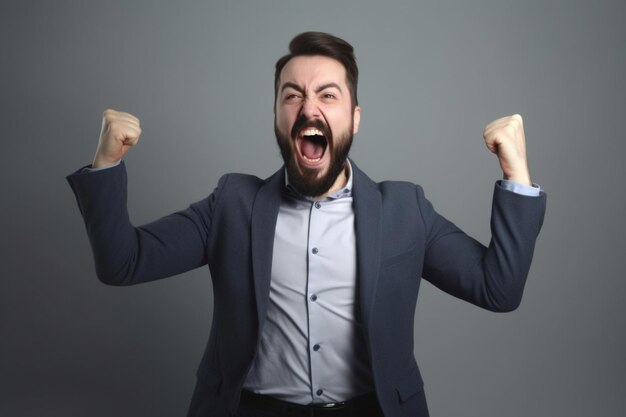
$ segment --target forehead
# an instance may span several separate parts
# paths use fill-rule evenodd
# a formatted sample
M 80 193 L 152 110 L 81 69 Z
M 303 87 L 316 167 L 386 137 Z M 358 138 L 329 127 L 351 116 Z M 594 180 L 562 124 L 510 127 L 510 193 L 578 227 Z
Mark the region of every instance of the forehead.
M 313 56 L 297 56 L 288 61 L 282 70 L 278 84 L 282 85 L 288 82 L 294 83 L 305 87 L 311 84 L 318 84 L 334 82 L 342 86 L 346 86 L 346 72 L 344 66 L 338 61 L 332 58 L 324 56 L 315 55 Z

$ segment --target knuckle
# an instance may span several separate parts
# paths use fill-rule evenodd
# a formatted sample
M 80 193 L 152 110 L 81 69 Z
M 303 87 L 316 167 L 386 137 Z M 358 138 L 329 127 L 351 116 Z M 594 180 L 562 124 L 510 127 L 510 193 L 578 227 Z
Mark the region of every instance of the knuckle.
M 106 120 L 111 120 L 114 116 L 115 115 L 115 111 L 111 109 L 107 109 L 103 111 L 103 118 L 108 119 Z

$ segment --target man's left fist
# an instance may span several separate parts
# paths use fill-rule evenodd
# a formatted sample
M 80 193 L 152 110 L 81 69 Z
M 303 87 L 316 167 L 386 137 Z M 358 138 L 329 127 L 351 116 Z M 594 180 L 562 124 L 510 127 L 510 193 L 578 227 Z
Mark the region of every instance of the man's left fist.
M 499 162 L 503 173 L 504 179 L 530 186 L 532 184 L 529 172 L 526 153 L 525 138 L 522 117 L 518 114 L 505 117 L 496 120 L 490 123 L 485 127 L 483 135 L 487 148 L 498 156 Z

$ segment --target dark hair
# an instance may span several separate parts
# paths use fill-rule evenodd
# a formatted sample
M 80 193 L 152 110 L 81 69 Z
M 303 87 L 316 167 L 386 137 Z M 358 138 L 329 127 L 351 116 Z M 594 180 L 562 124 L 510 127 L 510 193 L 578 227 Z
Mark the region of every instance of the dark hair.
M 353 108 L 358 104 L 357 96 L 358 70 L 353 48 L 349 43 L 339 38 L 327 33 L 319 32 L 305 32 L 298 35 L 292 39 L 289 45 L 289 49 L 290 53 L 282 57 L 276 62 L 275 79 L 275 101 L 278 93 L 280 75 L 283 68 L 293 57 L 306 55 L 310 56 L 315 55 L 319 55 L 329 57 L 337 60 L 343 65 L 346 71 L 346 80 L 351 97 Z

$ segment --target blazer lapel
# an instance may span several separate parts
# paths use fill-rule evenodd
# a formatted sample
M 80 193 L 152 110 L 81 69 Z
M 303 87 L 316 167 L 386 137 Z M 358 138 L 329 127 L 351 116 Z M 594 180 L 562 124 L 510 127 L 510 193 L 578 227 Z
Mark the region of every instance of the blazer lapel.
M 357 269 L 360 312 L 362 322 L 366 331 L 369 330 L 378 280 L 378 273 L 380 265 L 382 229 L 381 230 L 382 200 L 381 195 L 374 182 L 365 175 L 351 160 L 353 175 L 353 201 L 355 213 L 355 224 L 357 248 Z
M 251 231 L 251 236 L 253 277 L 259 329 L 260 334 L 266 315 L 269 296 L 274 239 L 276 223 L 280 205 L 281 195 L 285 182 L 284 168 L 282 168 L 270 177 L 257 193 L 252 210 Z

